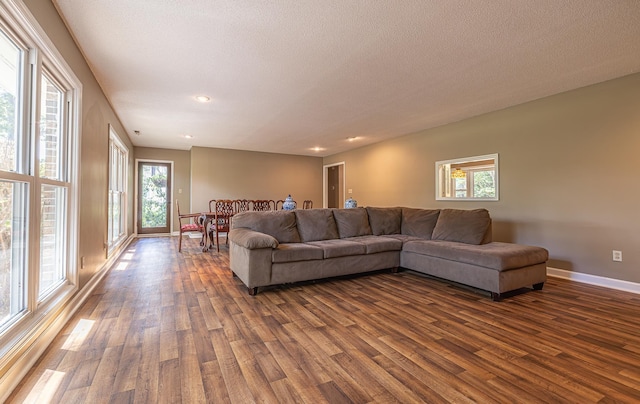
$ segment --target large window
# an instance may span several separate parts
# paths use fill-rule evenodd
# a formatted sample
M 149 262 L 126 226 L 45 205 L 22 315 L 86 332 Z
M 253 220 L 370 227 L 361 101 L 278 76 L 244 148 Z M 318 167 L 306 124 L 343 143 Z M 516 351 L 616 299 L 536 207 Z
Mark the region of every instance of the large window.
M 12 353 L 19 341 L 44 322 L 57 306 L 68 299 L 76 288 L 77 278 L 76 262 L 77 248 L 77 197 L 78 111 L 81 85 L 48 40 L 40 36 L 32 18 L 18 2 L 2 2 L 0 6 L 0 346 L 0 365 L 5 356 Z
M 127 213 L 126 209 L 127 203 L 128 154 L 128 150 L 118 137 L 111 126 L 110 129 L 109 158 L 109 186 L 108 229 L 108 248 L 110 255 L 125 238 L 127 234 L 126 222 Z

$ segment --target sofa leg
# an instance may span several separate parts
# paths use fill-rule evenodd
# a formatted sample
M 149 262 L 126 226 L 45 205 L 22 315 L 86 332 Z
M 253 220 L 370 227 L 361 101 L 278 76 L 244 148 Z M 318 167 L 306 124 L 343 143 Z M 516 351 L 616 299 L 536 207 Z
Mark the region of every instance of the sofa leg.
M 391 273 L 395 273 L 394 274 L 399 272 L 399 267 L 394 267 L 392 268 L 391 269 Z
M 256 287 L 252 287 L 254 288 L 248 288 L 248 292 L 250 296 L 255 296 L 258 292 L 258 288 Z
M 497 302 L 501 301 L 501 294 L 496 292 L 491 292 L 491 297 L 493 301 Z
M 534 284 L 533 287 L 534 290 L 542 290 L 543 288 L 544 282 L 542 282 L 540 283 Z

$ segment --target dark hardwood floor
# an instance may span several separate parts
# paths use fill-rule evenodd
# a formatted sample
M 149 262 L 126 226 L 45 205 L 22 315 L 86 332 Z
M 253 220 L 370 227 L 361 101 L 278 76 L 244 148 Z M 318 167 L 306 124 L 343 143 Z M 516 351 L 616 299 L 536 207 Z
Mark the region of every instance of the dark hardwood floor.
M 185 239 L 182 254 L 178 253 L 176 238 L 146 238 L 136 240 L 11 396 L 8 402 L 115 403 L 201 403 L 268 403 L 469 402 L 492 403 L 604 403 L 640 401 L 640 295 L 550 278 L 542 291 L 529 291 L 494 302 L 485 294 L 405 271 L 395 274 L 382 272 L 353 278 L 267 288 L 253 298 L 228 268 L 228 249 L 202 253 L 196 240 Z

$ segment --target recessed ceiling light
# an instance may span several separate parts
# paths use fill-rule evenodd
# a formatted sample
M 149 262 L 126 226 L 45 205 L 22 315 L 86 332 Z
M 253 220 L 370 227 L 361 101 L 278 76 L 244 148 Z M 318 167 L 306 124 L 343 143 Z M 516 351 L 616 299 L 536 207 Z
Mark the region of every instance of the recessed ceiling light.
M 190 135 L 182 135 L 180 136 L 187 139 L 191 139 L 195 137 L 191 135 Z
M 201 95 L 195 97 L 196 100 L 203 103 L 208 102 L 209 102 L 211 98 L 207 96 Z
M 314 152 L 319 152 L 324 150 L 326 149 L 317 146 L 315 147 L 314 147 L 310 150 L 316 151 Z
M 350 142 L 352 142 L 358 139 L 359 138 L 355 136 L 353 137 L 349 137 L 346 139 Z

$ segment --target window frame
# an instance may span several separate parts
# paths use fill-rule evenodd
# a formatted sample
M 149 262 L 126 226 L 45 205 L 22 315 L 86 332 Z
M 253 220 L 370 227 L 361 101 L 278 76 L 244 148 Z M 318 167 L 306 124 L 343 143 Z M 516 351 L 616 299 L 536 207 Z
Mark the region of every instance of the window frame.
M 15 171 L 0 171 L 0 179 L 7 181 L 26 183 L 28 188 L 27 240 L 26 267 L 23 272 L 27 280 L 23 290 L 26 295 L 25 308 L 0 327 L 0 380 L 4 385 L 9 370 L 16 359 L 30 350 L 34 341 L 48 329 L 59 317 L 62 306 L 70 300 L 78 289 L 79 199 L 79 187 L 82 103 L 83 86 L 81 82 L 45 33 L 22 0 L 0 0 L 0 30 L 22 50 L 22 57 L 19 111 L 20 117 L 15 121 L 19 127 L 16 131 L 22 142 L 17 158 Z M 57 287 L 43 295 L 39 293 L 41 200 L 41 185 L 49 185 L 65 189 L 66 197 L 63 225 L 67 228 L 63 238 L 65 260 L 64 277 Z M 38 156 L 40 121 L 40 77 L 45 72 L 65 89 L 63 100 L 64 109 L 62 126 L 66 139 L 60 146 L 60 159 L 64 166 L 58 179 L 39 177 Z
M 438 201 L 499 201 L 499 153 L 454 159 L 435 162 L 435 199 Z M 494 166 L 494 177 L 495 195 L 492 197 L 476 197 L 472 195 L 475 191 L 473 182 L 468 178 L 475 171 L 486 171 L 489 166 Z M 455 168 L 459 168 L 466 173 L 466 182 L 467 188 L 465 197 L 460 197 L 456 196 L 455 182 L 452 178 L 452 172 Z M 493 164 L 483 163 L 488 160 L 492 160 Z

